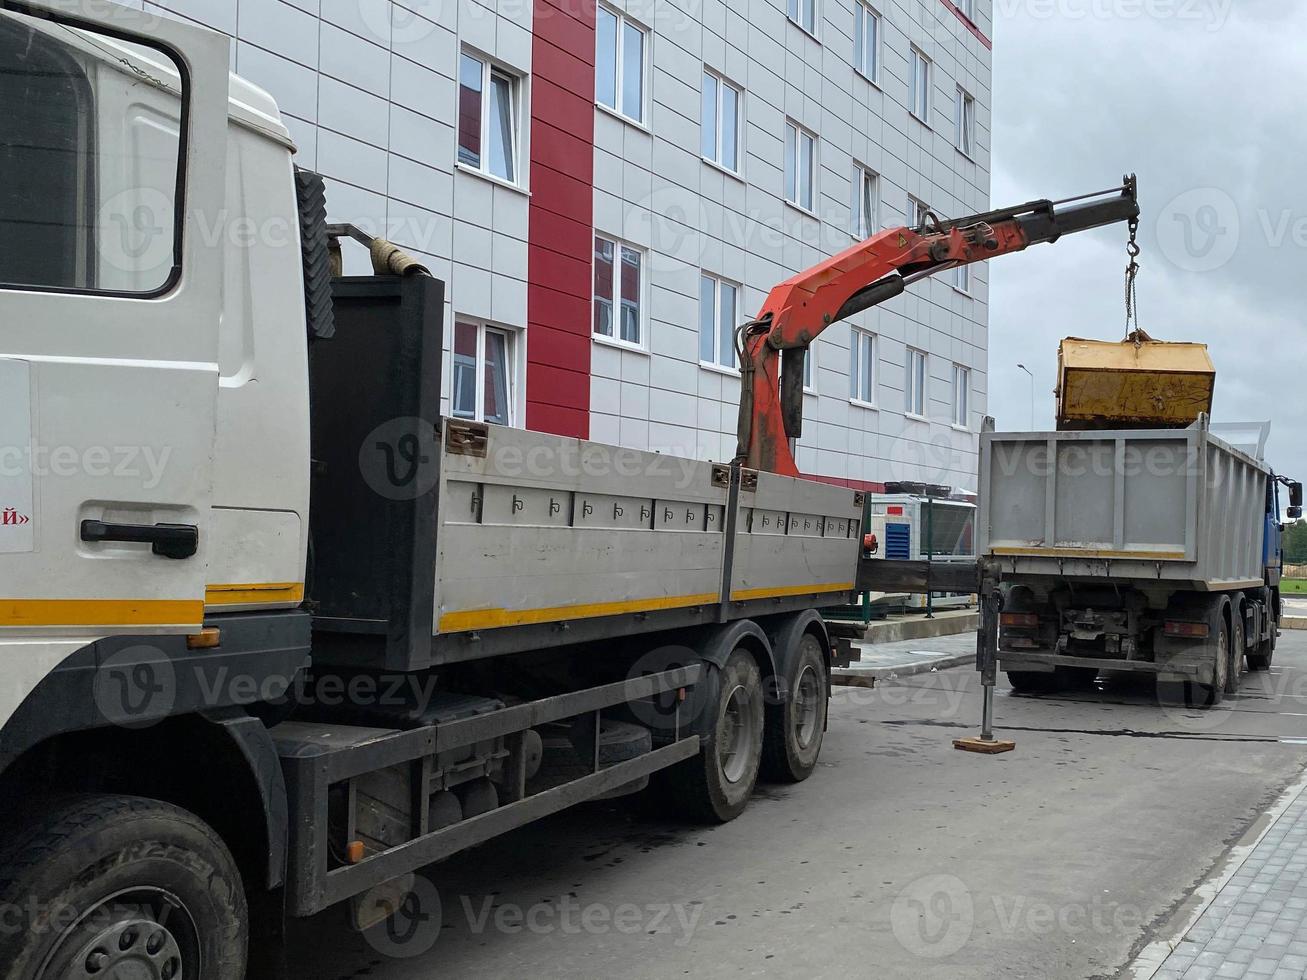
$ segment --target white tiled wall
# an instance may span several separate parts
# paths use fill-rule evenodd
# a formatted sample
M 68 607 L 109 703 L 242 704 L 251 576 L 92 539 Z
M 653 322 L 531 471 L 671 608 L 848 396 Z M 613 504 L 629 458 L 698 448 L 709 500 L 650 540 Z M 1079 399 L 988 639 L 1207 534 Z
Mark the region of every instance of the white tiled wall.
M 990 54 L 940 0 L 898 0 L 877 4 L 884 30 L 880 89 L 853 71 L 854 0 L 818 0 L 820 24 L 816 40 L 786 18 L 784 0 L 729 4 L 720 0 L 612 0 L 613 8 L 652 29 L 652 101 L 649 132 L 602 111 L 596 114 L 595 227 L 648 249 L 647 354 L 595 343 L 592 388 L 592 436 L 634 446 L 727 460 L 734 455 L 739 379 L 698 364 L 698 286 L 700 270 L 745 284 L 741 315 L 758 310 L 771 286 L 850 244 L 854 165 L 862 164 L 880 175 L 881 225 L 903 224 L 909 193 L 948 218 L 989 208 Z M 849 323 L 834 325 L 816 343 L 815 395 L 807 396 L 798 461 L 803 472 L 870 481 L 925 479 L 975 489 L 976 432 L 986 409 L 987 275 L 983 267 L 973 269 L 971 295 L 962 295 L 945 279 L 917 283 L 903 296 L 850 321 L 878 334 L 877 410 L 849 403 Z M 705 66 L 743 88 L 744 150 L 740 179 L 699 158 L 700 80 Z M 816 217 L 783 202 L 784 125 L 788 118 L 819 136 Z M 934 60 L 930 128 L 908 115 L 908 56 L 913 44 Z M 904 418 L 904 367 L 908 345 L 930 353 L 926 422 Z M 975 161 L 955 149 L 954 105 L 959 83 L 977 100 Z M 970 432 L 952 427 L 953 363 L 971 368 Z M 990 4 L 981 1 L 979 27 L 988 33 Z
M 132 4 L 202 23 L 235 37 L 233 70 L 270 92 L 277 100 L 299 149 L 297 163 L 326 177 L 330 220 L 353 223 L 372 233 L 382 234 L 417 254 L 447 283 L 447 313 L 475 317 L 522 330 L 526 325 L 528 194 L 455 168 L 456 75 L 460 45 L 472 46 L 523 76 L 522 105 L 528 106 L 531 65 L 531 3 L 455 0 L 148 0 Z M 523 417 L 526 343 L 515 345 L 517 420 Z M 362 249 L 346 250 L 346 273 L 365 274 L 370 266 Z M 524 168 L 529 155 L 529 132 L 524 128 L 519 156 Z
M 820 0 L 817 40 L 786 19 L 782 0 L 615 0 L 614 7 L 651 28 L 648 129 L 595 110 L 595 226 L 647 249 L 645 352 L 594 343 L 592 438 L 725 460 L 733 456 L 739 378 L 698 365 L 698 283 L 701 270 L 744 284 L 741 314 L 757 310 L 772 285 L 854 242 L 849 232 L 854 162 L 880 173 L 882 225 L 902 224 L 909 193 L 949 217 L 985 210 L 989 203 L 991 55 L 940 0 L 881 0 L 884 29 L 880 89 L 853 71 L 854 0 Z M 300 163 L 327 176 L 331 218 L 379 231 L 423 256 L 448 286 L 449 312 L 525 329 L 529 187 L 511 189 L 454 167 L 456 78 L 460 44 L 474 47 L 524 76 L 523 107 L 529 104 L 532 4 L 523 0 L 150 0 L 133 4 L 195 20 L 236 37 L 233 68 L 276 96 L 300 149 Z M 946 279 L 916 284 L 907 294 L 852 321 L 878 334 L 877 410 L 849 403 L 848 324 L 832 326 L 816 344 L 815 395 L 808 396 L 798 463 L 808 473 L 865 480 L 926 479 L 974 489 L 975 432 L 986 410 L 987 272 L 982 265 L 973 270 L 971 296 L 960 295 Z M 705 65 L 744 89 L 742 178 L 728 175 L 699 158 L 700 79 Z M 783 202 L 783 136 L 786 117 L 818 135 L 817 216 L 806 215 Z M 909 344 L 930 353 L 928 423 L 904 418 L 904 362 Z M 930 129 L 908 115 L 908 58 L 914 44 L 934 60 Z M 965 86 L 977 100 L 977 149 L 974 163 L 953 148 L 955 85 Z M 971 367 L 971 432 L 951 427 L 953 362 Z M 522 418 L 525 343 L 518 343 L 515 400 Z M 991 2 L 978 0 L 979 28 L 989 35 Z M 366 256 L 352 252 L 346 271 L 366 271 Z M 529 127 L 523 126 L 520 161 L 529 160 Z

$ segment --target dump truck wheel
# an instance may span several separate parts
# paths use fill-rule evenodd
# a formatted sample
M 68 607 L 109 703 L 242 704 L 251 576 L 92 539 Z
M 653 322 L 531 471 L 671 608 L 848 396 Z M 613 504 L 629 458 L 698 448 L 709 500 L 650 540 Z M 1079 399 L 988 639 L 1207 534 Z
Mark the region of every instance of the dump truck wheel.
M 1254 650 L 1250 650 L 1246 655 L 1247 664 L 1249 671 L 1265 671 L 1270 669 L 1273 659 L 1278 632 L 1279 620 L 1275 610 L 1274 600 L 1267 606 L 1267 614 L 1270 619 L 1269 638 L 1260 642 Z
M 1227 680 L 1230 668 L 1230 651 L 1231 645 L 1230 628 L 1223 623 L 1218 631 L 1218 644 L 1215 653 L 1214 676 L 1210 684 L 1191 682 L 1192 700 L 1195 705 L 1205 707 L 1214 707 L 1222 702 L 1227 686 Z
M 1055 692 L 1058 685 L 1056 674 L 1052 672 L 1024 671 L 1007 671 L 1006 675 L 1010 685 L 1016 692 L 1026 694 L 1043 694 Z
M 762 770 L 763 778 L 777 782 L 796 783 L 805 780 L 816 768 L 825 730 L 829 695 L 828 673 L 820 641 L 811 633 L 804 633 L 798 643 L 798 650 L 785 683 L 785 696 L 782 703 L 767 706 Z
M 1244 628 L 1240 611 L 1236 608 L 1232 608 L 1232 633 L 1224 691 L 1225 695 L 1237 693 L 1240 683 L 1240 677 L 1245 657 L 1244 634 Z
M 245 973 L 248 935 L 248 914 L 240 874 L 226 846 L 200 818 L 168 804 L 136 797 L 99 795 L 65 798 L 9 838 L 0 861 L 0 907 L 22 911 L 23 927 L 0 930 L 0 961 L 14 980 L 64 980 L 69 977 L 159 977 L 168 980 L 241 980 Z
M 734 819 L 745 809 L 754 790 L 761 762 L 764 724 L 764 703 L 760 670 L 751 654 L 742 647 L 732 652 L 716 678 L 716 697 L 707 709 L 713 722 L 709 734 L 703 738 L 699 754 L 667 771 L 666 785 L 672 805 L 678 813 L 697 822 L 724 823 Z

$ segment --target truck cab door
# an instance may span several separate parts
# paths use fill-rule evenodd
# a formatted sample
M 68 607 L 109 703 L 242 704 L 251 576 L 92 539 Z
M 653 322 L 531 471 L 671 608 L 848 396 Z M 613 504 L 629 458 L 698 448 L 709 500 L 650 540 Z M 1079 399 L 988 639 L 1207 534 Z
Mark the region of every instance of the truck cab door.
M 81 0 L 0 0 L 0 101 L 6 116 L 0 150 L 0 641 L 30 635 L 58 638 L 191 631 L 202 622 L 211 518 L 228 102 L 228 40 L 220 35 L 119 5 Z

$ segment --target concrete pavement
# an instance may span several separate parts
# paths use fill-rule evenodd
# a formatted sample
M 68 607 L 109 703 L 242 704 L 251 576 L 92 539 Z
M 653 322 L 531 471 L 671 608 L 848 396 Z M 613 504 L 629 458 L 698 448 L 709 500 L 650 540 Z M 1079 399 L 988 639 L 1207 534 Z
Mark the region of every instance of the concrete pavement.
M 962 667 L 835 691 L 822 763 L 809 782 L 793 787 L 765 786 L 739 820 L 717 828 L 686 827 L 644 819 L 618 803 L 589 805 L 521 830 L 424 872 L 422 914 L 395 934 L 353 935 L 335 912 L 296 927 L 293 975 L 333 980 L 366 975 L 373 980 L 417 980 L 432 977 L 710 977 L 1069 978 L 1127 976 L 1134 956 L 1154 941 L 1178 941 L 1198 903 L 1194 890 L 1225 868 L 1236 845 L 1307 766 L 1307 633 L 1285 633 L 1271 674 L 1245 675 L 1243 692 L 1212 711 L 1157 705 L 1145 685 L 1129 684 L 1053 698 L 1026 698 L 1001 687 L 997 703 L 998 733 L 1017 739 L 1016 752 L 990 758 L 954 751 L 951 739 L 976 730 L 979 712 L 974 671 Z M 437 895 L 444 919 L 432 922 Z

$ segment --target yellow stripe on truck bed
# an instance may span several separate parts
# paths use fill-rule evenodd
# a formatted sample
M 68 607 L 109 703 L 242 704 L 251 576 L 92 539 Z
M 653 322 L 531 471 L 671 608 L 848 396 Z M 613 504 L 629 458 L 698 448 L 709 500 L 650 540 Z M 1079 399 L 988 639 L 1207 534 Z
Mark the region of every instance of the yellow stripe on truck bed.
M 440 633 L 455 633 L 475 630 L 544 623 L 572 619 L 580 619 L 682 608 L 700 605 L 716 604 L 721 600 L 717 593 L 700 594 L 516 610 L 500 608 L 446 612 L 439 617 Z M 846 591 L 854 589 L 852 582 L 834 585 L 809 585 L 755 589 L 732 593 L 732 601 Z
M 1160 560 L 1181 561 L 1186 560 L 1185 552 L 1165 551 L 1095 549 L 1061 548 L 1046 548 L 1031 546 L 1022 548 L 998 547 L 990 549 L 993 555 L 1003 557 L 1039 557 L 1117 560 Z

